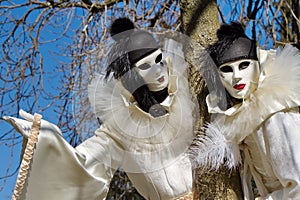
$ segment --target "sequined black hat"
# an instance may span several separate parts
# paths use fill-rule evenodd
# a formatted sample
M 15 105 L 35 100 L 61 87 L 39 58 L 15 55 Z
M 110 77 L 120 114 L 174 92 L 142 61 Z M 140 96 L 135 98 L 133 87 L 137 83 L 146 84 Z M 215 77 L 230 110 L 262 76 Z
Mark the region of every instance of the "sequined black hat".
M 258 60 L 255 41 L 250 39 L 247 37 L 241 24 L 236 22 L 232 22 L 231 24 L 223 24 L 217 32 L 218 41 L 207 48 L 212 58 L 218 67 L 225 63 L 242 59 L 249 59 Z

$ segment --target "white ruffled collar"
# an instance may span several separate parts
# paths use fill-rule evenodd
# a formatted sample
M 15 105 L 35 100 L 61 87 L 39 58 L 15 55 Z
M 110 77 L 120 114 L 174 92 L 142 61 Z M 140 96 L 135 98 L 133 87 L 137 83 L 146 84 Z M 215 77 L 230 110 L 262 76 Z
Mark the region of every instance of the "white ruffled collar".
M 105 81 L 103 75 L 96 76 L 89 87 L 89 99 L 96 116 L 102 120 L 107 134 L 120 144 L 122 148 L 112 147 L 118 155 L 123 155 L 122 158 L 133 159 L 136 161 L 124 165 L 123 167 L 141 171 L 157 170 L 158 168 L 169 164 L 178 158 L 178 156 L 186 152 L 191 143 L 194 136 L 194 130 L 197 119 L 194 114 L 196 106 L 192 100 L 187 79 L 182 71 L 174 69 L 174 73 L 169 76 L 170 83 L 168 87 L 169 91 L 169 97 L 161 104 L 169 109 L 169 114 L 155 118 L 143 111 L 138 107 L 128 91 L 124 89 L 121 83 L 113 79 Z M 135 167 L 130 166 L 136 162 L 143 163 Z M 182 65 L 176 65 L 182 68 Z M 172 66 L 167 67 L 172 68 Z

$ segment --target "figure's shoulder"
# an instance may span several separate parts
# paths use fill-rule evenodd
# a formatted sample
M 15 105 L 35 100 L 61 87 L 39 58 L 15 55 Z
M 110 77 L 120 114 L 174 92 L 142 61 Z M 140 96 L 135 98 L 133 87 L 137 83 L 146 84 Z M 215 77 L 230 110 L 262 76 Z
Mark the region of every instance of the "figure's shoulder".
M 292 121 L 296 121 L 300 122 L 300 117 L 299 108 L 297 107 L 293 107 L 295 108 L 292 108 L 284 110 L 274 113 L 268 118 L 264 121 L 266 122 L 270 125 L 277 125 L 282 123 L 284 124 L 288 124 L 292 122 Z
M 273 117 L 274 115 L 275 119 L 276 117 L 285 116 L 292 116 L 298 118 L 300 118 L 299 107 L 293 107 L 295 108 L 291 108 L 284 110 L 274 113 Z

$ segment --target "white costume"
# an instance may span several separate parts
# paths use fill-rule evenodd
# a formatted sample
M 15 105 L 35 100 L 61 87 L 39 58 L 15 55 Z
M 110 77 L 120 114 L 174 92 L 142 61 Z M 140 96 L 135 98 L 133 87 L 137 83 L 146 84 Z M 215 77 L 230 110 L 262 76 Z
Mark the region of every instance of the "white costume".
M 116 169 L 121 166 L 126 172 L 136 188 L 145 199 L 173 199 L 183 196 L 189 196 L 192 200 L 192 173 L 190 161 L 186 151 L 192 140 L 195 120 L 193 115 L 194 105 L 191 99 L 188 83 L 183 71 L 179 71 L 183 66 L 172 69 L 169 62 L 169 95 L 161 104 L 168 112 L 165 116 L 154 118 L 137 107 L 129 92 L 123 88 L 122 84 L 114 79 L 105 81 L 102 75 L 97 76 L 90 86 L 89 91 L 89 97 L 97 115 L 102 117 L 103 125 L 95 131 L 95 135 L 84 142 L 74 149 L 63 139 L 58 128 L 46 121 L 42 121 L 41 128 L 29 175 L 22 191 L 21 199 L 35 200 L 58 199 L 68 200 L 79 199 L 105 199 L 109 189 L 110 181 Z M 26 129 L 32 124 L 26 121 L 10 117 L 5 118 L 26 136 Z M 31 121 L 31 116 L 21 111 L 20 115 Z
M 216 113 L 215 119 L 211 123 L 206 126 L 205 135 L 198 136 L 197 144 L 199 149 L 194 149 L 192 153 L 196 156 L 196 161 L 199 165 L 217 169 L 221 164 L 225 164 L 228 168 L 236 168 L 241 162 L 241 156 L 244 164 L 240 167 L 245 199 L 254 199 L 251 188 L 251 175 L 252 175 L 258 190 L 263 199 L 274 200 L 286 200 L 291 199 L 296 200 L 300 199 L 300 147 L 298 143 L 300 140 L 300 118 L 298 107 L 300 104 L 300 54 L 297 49 L 288 45 L 277 55 L 271 50 L 267 56 L 266 52 L 261 53 L 260 61 L 263 72 L 260 77 L 258 88 L 247 98 L 243 100 L 243 102 L 223 111 L 217 107 L 213 97 L 207 96 L 207 103 L 210 113 Z

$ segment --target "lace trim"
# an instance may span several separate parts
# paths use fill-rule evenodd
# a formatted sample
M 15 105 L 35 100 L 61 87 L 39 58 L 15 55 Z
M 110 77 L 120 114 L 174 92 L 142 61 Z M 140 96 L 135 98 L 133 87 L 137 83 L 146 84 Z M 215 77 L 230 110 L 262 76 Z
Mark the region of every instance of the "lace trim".
M 26 180 L 27 179 L 28 171 L 30 167 L 35 147 L 36 142 L 37 144 L 41 121 L 42 115 L 34 113 L 34 117 L 33 124 L 31 128 L 31 133 L 28 139 L 22 160 L 19 173 L 17 179 L 12 198 L 12 200 L 16 200 L 19 199 Z

